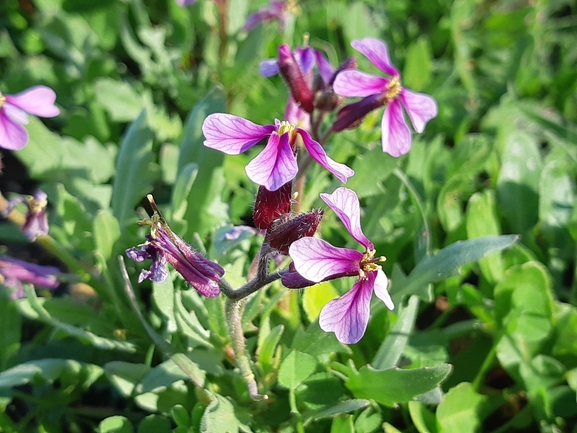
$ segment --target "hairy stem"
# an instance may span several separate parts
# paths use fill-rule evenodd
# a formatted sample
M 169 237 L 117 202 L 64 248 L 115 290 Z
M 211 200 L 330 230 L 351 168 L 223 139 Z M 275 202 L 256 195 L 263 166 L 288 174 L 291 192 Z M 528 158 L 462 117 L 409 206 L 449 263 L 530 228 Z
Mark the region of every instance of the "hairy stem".
M 232 345 L 236 358 L 236 362 L 241 372 L 243 378 L 247 386 L 250 397 L 254 400 L 260 400 L 269 398 L 265 395 L 259 394 L 256 380 L 251 368 L 249 359 L 246 353 L 246 349 L 245 340 L 242 328 L 242 315 L 246 301 L 246 299 L 233 300 L 229 298 L 226 302 L 226 316 Z

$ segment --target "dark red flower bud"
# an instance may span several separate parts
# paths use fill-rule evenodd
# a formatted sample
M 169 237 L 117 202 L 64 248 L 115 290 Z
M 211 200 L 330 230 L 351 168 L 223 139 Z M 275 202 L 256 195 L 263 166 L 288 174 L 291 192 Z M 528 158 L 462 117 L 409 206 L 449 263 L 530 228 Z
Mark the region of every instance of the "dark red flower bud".
M 355 57 L 349 57 L 339 65 L 339 66 L 335 71 L 327 85 L 332 86 L 337 75 L 341 72 L 345 70 L 352 69 L 357 69 L 357 62 Z
M 315 107 L 320 110 L 327 112 L 331 112 L 336 109 L 341 102 L 345 98 L 338 95 L 330 87 L 329 90 L 324 91 L 321 93 L 319 93 L 315 101 Z
M 332 126 L 332 130 L 336 132 L 357 127 L 368 113 L 384 105 L 388 100 L 381 94 L 375 94 L 366 97 L 359 101 L 345 106 L 338 113 L 335 121 Z
M 311 89 L 307 83 L 299 66 L 288 45 L 283 43 L 278 49 L 279 57 L 278 63 L 280 72 L 288 86 L 294 99 L 306 112 L 311 113 L 314 109 L 314 95 Z
M 273 223 L 267 231 L 264 242 L 274 249 L 285 255 L 288 255 L 288 251 L 291 244 L 298 239 L 309 236 L 313 236 L 325 212 L 321 209 L 314 209 L 308 212 L 302 213 L 292 218 L 288 219 L 283 216 Z
M 274 221 L 282 215 L 290 212 L 292 195 L 292 181 L 285 184 L 275 191 L 269 191 L 264 186 L 260 186 L 257 193 L 253 213 L 253 218 L 255 226 L 260 229 L 268 229 Z

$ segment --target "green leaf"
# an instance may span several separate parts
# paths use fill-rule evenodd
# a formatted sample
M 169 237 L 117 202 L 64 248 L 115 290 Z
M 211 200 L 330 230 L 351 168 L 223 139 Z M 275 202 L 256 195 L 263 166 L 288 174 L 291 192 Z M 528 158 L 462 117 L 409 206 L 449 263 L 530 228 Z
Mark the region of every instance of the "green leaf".
M 110 210 L 106 209 L 99 212 L 96 216 L 93 223 L 94 229 L 93 229 L 95 245 L 95 251 L 100 257 L 103 263 L 105 263 L 111 259 L 114 249 L 114 245 L 121 235 L 119 224 L 117 219 L 112 214 Z
M 303 303 L 303 308 L 309 321 L 314 322 L 318 318 L 323 307 L 331 300 L 338 297 L 339 294 L 332 284 L 328 281 L 326 281 L 309 287 L 304 291 L 302 303 Z
M 434 413 L 427 409 L 426 405 L 419 401 L 410 401 L 408 404 L 409 412 L 412 421 L 415 427 L 419 433 L 437 433 L 438 430 L 435 415 Z
M 225 205 L 222 201 L 222 192 L 225 186 L 225 180 L 222 166 L 224 159 L 223 153 L 203 146 L 202 124 L 209 114 L 220 112 L 226 112 L 226 101 L 224 92 L 220 87 L 216 87 L 194 106 L 187 119 L 178 162 L 179 174 L 189 163 L 196 163 L 199 169 L 196 179 L 191 188 L 187 198 L 188 206 L 185 215 L 185 219 L 188 223 L 187 231 L 184 237 L 198 231 L 202 236 L 215 225 L 227 222 L 228 218 Z
M 172 192 L 171 202 L 173 211 L 172 217 L 177 220 L 183 219 L 188 205 L 188 198 L 193 184 L 197 176 L 199 168 L 197 163 L 189 163 L 182 168 L 179 172 Z
M 403 353 L 404 349 L 413 330 L 419 306 L 419 298 L 415 296 L 410 296 L 407 307 L 403 307 L 399 312 L 398 319 L 379 348 L 371 364 L 376 370 L 382 370 L 395 367 Z
M 411 401 L 420 395 L 437 387 L 451 373 L 451 367 L 448 363 L 431 367 L 427 367 L 416 369 L 405 369 L 393 368 L 385 370 L 376 370 L 369 366 L 364 366 L 357 372 L 353 372 L 345 382 L 345 386 L 351 391 L 356 398 L 363 398 L 372 399 L 383 405 L 392 407 L 396 404 Z
M 8 292 L 2 289 L 2 293 L 0 293 L 0 371 L 4 371 L 12 356 L 20 349 L 21 325 L 22 318 L 17 309 L 14 301 L 8 299 Z
M 141 382 L 146 375 L 150 372 L 151 368 L 144 364 L 139 364 L 121 361 L 110 361 L 103 366 L 104 372 L 108 379 L 124 397 L 128 397 L 132 395 L 137 384 Z
M 357 410 L 365 408 L 370 405 L 370 401 L 365 399 L 351 399 L 342 401 L 329 408 L 315 414 L 314 419 L 318 419 L 330 417 L 337 415 L 356 411 Z
M 278 380 L 280 384 L 290 389 L 294 389 L 315 371 L 317 364 L 317 362 L 315 358 L 309 354 L 293 350 L 289 354 L 283 361 L 280 366 L 279 371 Z
M 432 56 L 430 43 L 427 37 L 423 35 L 421 36 L 407 47 L 407 52 L 404 70 L 403 73 L 403 84 L 412 90 L 417 91 L 422 91 L 429 84 L 431 77 L 431 62 Z
M 487 401 L 487 397 L 476 393 L 473 387 L 470 383 L 463 382 L 450 390 L 445 396 L 437 408 L 437 419 L 442 431 L 446 432 L 473 433 L 479 431 L 481 421 L 479 412 L 482 405 Z
M 128 122 L 136 119 L 143 109 L 143 101 L 141 96 L 130 84 L 112 79 L 107 77 L 99 78 L 95 83 L 95 97 L 98 102 L 106 108 L 114 122 Z
M 426 296 L 427 285 L 433 282 L 440 281 L 458 273 L 460 267 L 473 262 L 477 261 L 492 252 L 501 250 L 510 246 L 517 242 L 519 237 L 515 235 L 507 235 L 503 236 L 489 236 L 481 238 L 456 242 L 443 249 L 433 256 L 427 257 L 420 261 L 408 277 L 403 281 L 393 284 L 390 291 L 396 305 L 403 297 L 407 295 L 415 294 L 422 298 Z M 403 286 L 399 291 L 395 288 L 399 286 Z
M 536 224 L 538 219 L 539 200 L 538 195 L 539 181 L 542 163 L 537 141 L 535 137 L 524 131 L 516 130 L 507 135 L 502 158 L 502 163 L 497 183 L 497 189 L 499 201 L 499 207 L 504 217 L 508 220 L 513 232 L 524 233 Z
M 273 362 L 273 358 L 275 354 L 275 350 L 282 335 L 285 329 L 284 325 L 278 325 L 270 331 L 263 341 L 259 346 L 257 350 L 257 356 L 258 362 L 265 375 L 272 371 Z
M 499 235 L 501 232 L 497 215 L 495 195 L 492 190 L 488 189 L 482 192 L 473 194 L 470 199 L 467 207 L 466 224 L 468 238 L 472 239 L 490 235 Z M 502 278 L 504 270 L 501 255 L 499 254 L 492 254 L 479 260 L 479 265 L 484 276 L 490 283 L 494 283 L 498 281 Z
M 166 327 L 166 331 L 169 333 L 174 333 L 177 329 L 175 314 L 175 290 L 172 278 L 168 277 L 164 282 L 160 283 L 153 282 L 153 287 L 152 298 L 159 312 L 163 318 L 163 323 Z
M 233 405 L 231 404 L 229 400 L 217 394 L 212 401 L 207 407 L 201 419 L 200 431 L 209 433 L 214 432 L 222 432 L 233 433 L 238 432 L 241 425 L 235 414 Z
M 142 112 L 136 120 L 131 123 L 121 143 L 116 163 L 116 175 L 113 182 L 112 209 L 122 228 L 132 216 L 136 205 L 151 188 L 151 182 L 153 178 L 150 168 L 152 157 L 152 133 L 146 123 L 146 112 Z
M 101 421 L 98 427 L 98 433 L 133 433 L 134 431 L 131 423 L 126 417 L 122 416 L 116 415 L 107 418 Z
M 140 423 L 137 432 L 140 433 L 168 433 L 172 432 L 171 424 L 168 418 L 160 415 L 152 414 L 144 418 Z

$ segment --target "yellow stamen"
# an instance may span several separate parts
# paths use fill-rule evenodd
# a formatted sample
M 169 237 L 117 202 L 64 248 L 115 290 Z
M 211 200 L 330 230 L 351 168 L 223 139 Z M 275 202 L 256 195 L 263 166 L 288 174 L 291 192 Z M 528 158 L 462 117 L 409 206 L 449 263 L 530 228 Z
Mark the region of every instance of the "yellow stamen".
M 29 208 L 32 214 L 36 214 L 40 213 L 43 209 L 45 209 L 48 203 L 46 199 L 42 200 L 37 200 L 32 196 L 31 196 L 27 198 Z
M 6 98 L 0 91 L 0 109 L 3 106 L 6 100 Z
M 373 250 L 367 250 L 364 254 L 362 259 L 360 263 L 359 276 L 362 279 L 366 279 L 366 273 L 371 272 L 377 271 L 381 269 L 381 266 L 376 263 L 381 262 L 386 260 L 385 256 L 373 257 L 376 252 L 373 248 Z
M 394 76 L 390 81 L 385 91 L 385 95 L 389 101 L 393 99 L 399 95 L 402 89 L 401 85 L 400 78 L 399 76 Z
M 286 133 L 290 134 L 289 135 L 289 142 L 293 144 L 297 137 L 297 135 L 296 126 L 286 121 L 281 121 L 281 123 L 278 129 L 278 135 L 280 136 Z

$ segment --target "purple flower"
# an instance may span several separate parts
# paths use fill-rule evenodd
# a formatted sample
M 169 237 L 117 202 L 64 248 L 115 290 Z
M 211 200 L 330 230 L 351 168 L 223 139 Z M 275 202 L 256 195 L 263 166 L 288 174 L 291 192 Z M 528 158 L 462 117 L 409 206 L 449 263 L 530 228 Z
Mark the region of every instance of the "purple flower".
M 59 284 L 56 276 L 60 273 L 59 269 L 51 266 L 45 266 L 33 264 L 20 260 L 4 256 L 0 256 L 0 284 L 15 290 L 11 294 L 11 299 L 24 298 L 24 294 L 22 282 L 49 288 L 56 288 Z
M 243 29 L 246 33 L 262 22 L 277 20 L 279 23 L 280 31 L 284 32 L 289 13 L 296 13 L 297 11 L 296 7 L 290 2 L 275 0 L 271 0 L 268 6 L 259 10 L 258 12 L 252 14 L 248 17 Z
M 28 140 L 28 134 L 26 130 L 22 125 L 28 123 L 27 113 L 43 117 L 53 117 L 58 115 L 60 111 L 54 104 L 56 97 L 55 91 L 45 86 L 36 86 L 15 95 L 2 95 L 0 92 L 0 147 L 12 150 L 20 150 L 25 146 Z
M 12 211 L 17 204 L 21 203 L 25 203 L 28 209 L 26 214 L 24 223 L 21 227 L 21 231 L 27 236 L 30 241 L 34 241 L 37 236 L 43 236 L 47 234 L 49 230 L 46 211 L 47 203 L 47 195 L 43 191 L 37 190 L 33 196 L 24 197 L 20 196 L 10 200 L 7 207 L 3 213 L 5 217 Z
M 146 278 L 158 283 L 162 282 L 167 278 L 168 274 L 166 263 L 170 263 L 181 275 L 189 283 L 201 294 L 208 297 L 215 297 L 219 295 L 220 291 L 218 283 L 224 274 L 224 268 L 209 260 L 195 250 L 181 238 L 172 231 L 161 216 L 155 212 L 151 219 L 143 221 L 142 224 L 151 225 L 151 235 L 147 237 L 147 242 L 141 245 L 127 249 L 126 253 L 128 257 L 138 262 L 148 259 L 152 260 L 150 270 L 142 269 L 138 281 L 142 282 Z
M 194 4 L 196 0 L 176 0 L 176 2 L 179 6 L 183 7 L 185 6 L 192 5 Z
M 346 294 L 329 302 L 323 307 L 319 319 L 320 327 L 327 332 L 334 332 L 338 340 L 346 344 L 352 344 L 358 342 L 365 332 L 370 314 L 370 303 L 373 290 L 389 309 L 394 309 L 394 305 L 387 290 L 388 280 L 381 268 L 377 263 L 383 261 L 385 257 L 375 257 L 374 244 L 365 237 L 360 225 L 360 204 L 354 191 L 341 187 L 332 194 L 321 194 L 321 198 L 330 206 L 344 224 L 351 236 L 365 248 L 364 253 L 354 250 L 335 247 L 320 239 L 311 237 L 300 238 L 289 247 L 289 255 L 293 260 L 295 269 L 302 279 L 290 272 L 283 279 L 283 283 L 298 283 L 300 288 L 305 279 L 314 283 L 347 276 L 358 276 L 358 280 Z
M 410 91 L 402 87 L 399 71 L 391 64 L 386 46 L 382 41 L 372 38 L 366 38 L 359 40 L 353 40 L 351 44 L 355 49 L 367 57 L 373 64 L 391 78 L 376 76 L 354 70 L 342 71 L 336 78 L 334 84 L 334 91 L 341 95 L 352 97 L 365 97 L 373 95 L 381 95 L 383 104 L 388 103 L 382 119 L 382 143 L 383 151 L 394 156 L 400 156 L 408 152 L 411 146 L 411 133 L 403 112 L 403 106 L 407 113 L 415 130 L 421 134 L 424 130 L 426 123 L 437 115 L 437 106 L 435 100 L 427 95 Z
M 295 177 L 298 170 L 296 158 L 297 138 L 301 138 L 304 145 L 311 157 L 345 183 L 355 172 L 345 165 L 336 162 L 328 157 L 321 145 L 312 139 L 308 132 L 289 123 L 275 120 L 275 124 L 260 126 L 238 116 L 221 113 L 210 114 L 205 120 L 202 129 L 206 139 L 204 143 L 207 147 L 219 150 L 228 154 L 238 154 L 247 150 L 262 140 L 268 137 L 268 142 L 264 150 L 246 166 L 245 170 L 249 178 L 258 185 L 262 185 L 270 191 L 275 191 Z

